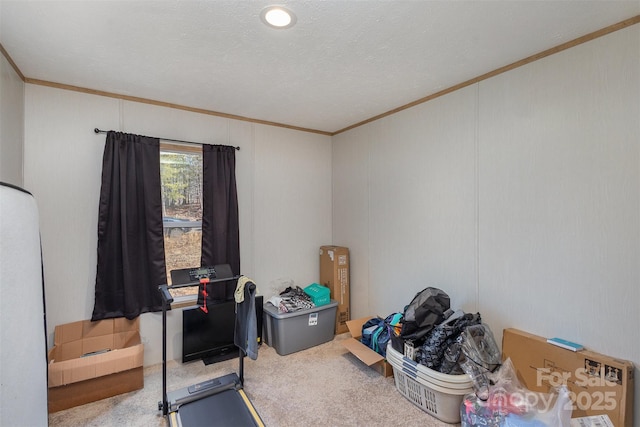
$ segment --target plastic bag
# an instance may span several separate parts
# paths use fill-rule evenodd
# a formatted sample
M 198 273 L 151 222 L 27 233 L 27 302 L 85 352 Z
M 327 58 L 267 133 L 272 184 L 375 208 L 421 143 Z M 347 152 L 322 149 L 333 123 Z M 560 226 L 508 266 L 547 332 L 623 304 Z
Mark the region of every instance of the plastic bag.
M 445 292 L 437 288 L 427 287 L 418 293 L 404 310 L 403 323 L 401 333 L 402 339 L 406 341 L 419 341 L 431 331 L 434 326 L 442 322 L 445 318 L 444 314 L 450 307 L 450 298 Z
M 492 384 L 486 401 L 479 399 L 475 394 L 471 393 L 465 396 L 461 405 L 461 423 L 462 427 L 486 426 L 491 427 L 570 427 L 571 412 L 570 395 L 566 386 L 555 389 L 553 393 L 542 393 L 530 391 L 520 384 L 511 361 L 508 357 L 503 363 L 499 370 L 487 375 Z
M 497 344 L 489 327 L 485 324 L 477 324 L 466 327 L 461 335 L 460 347 L 461 351 L 459 363 L 464 372 L 468 374 L 473 381 L 476 394 L 481 400 L 486 400 L 489 396 L 489 381 L 487 374 L 494 371 L 500 366 L 501 354 Z

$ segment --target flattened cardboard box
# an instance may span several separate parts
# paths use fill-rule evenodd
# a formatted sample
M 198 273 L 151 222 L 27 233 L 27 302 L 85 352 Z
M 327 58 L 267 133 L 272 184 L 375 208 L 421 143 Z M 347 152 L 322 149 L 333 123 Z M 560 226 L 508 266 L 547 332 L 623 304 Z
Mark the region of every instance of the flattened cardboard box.
M 143 370 L 144 348 L 139 336 L 139 319 L 131 320 L 120 318 L 94 322 L 87 320 L 56 326 L 54 334 L 54 346 L 48 353 L 49 412 L 53 412 L 123 393 L 143 388 Z
M 320 246 L 320 284 L 330 288 L 330 299 L 338 301 L 338 305 L 336 313 L 336 325 L 335 334 L 345 333 L 349 330 L 346 323 L 350 318 L 350 292 L 349 277 L 350 273 L 349 248 L 330 245 Z
M 548 343 L 545 338 L 515 329 L 505 329 L 503 336 L 503 360 L 509 357 L 513 363 L 519 378 L 527 389 L 539 392 L 549 392 L 552 387 L 566 384 L 570 392 L 573 407 L 572 418 L 600 415 L 607 415 L 615 426 L 631 427 L 633 422 L 634 367 L 632 362 L 618 359 L 587 350 L 573 351 L 564 349 Z
M 369 320 L 377 316 L 370 316 L 363 318 L 347 321 L 346 324 L 352 337 L 342 341 L 343 346 L 346 348 L 360 360 L 367 365 L 385 377 L 393 376 L 393 367 L 383 356 L 366 346 L 360 341 L 362 333 L 362 326 Z

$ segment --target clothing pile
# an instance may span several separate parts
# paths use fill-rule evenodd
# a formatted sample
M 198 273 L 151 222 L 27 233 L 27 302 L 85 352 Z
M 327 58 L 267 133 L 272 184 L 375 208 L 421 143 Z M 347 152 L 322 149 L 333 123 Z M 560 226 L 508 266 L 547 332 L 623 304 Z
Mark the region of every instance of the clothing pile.
M 489 385 L 486 374 L 494 371 L 500 366 L 501 354 L 488 326 L 482 322 L 481 313 L 466 313 L 461 310 L 451 310 L 449 296 L 439 288 L 427 287 L 416 294 L 410 303 L 405 307 L 403 312 L 392 313 L 384 319 L 377 317 L 368 321 L 363 325 L 361 342 L 378 353 L 386 357 L 386 349 L 388 342 L 398 352 L 432 370 L 451 375 L 468 374 L 473 381 L 475 390 L 481 398 L 485 398 Z
M 419 347 L 416 356 L 416 361 L 432 369 L 445 374 L 458 375 L 463 373 L 462 369 L 458 362 L 461 354 L 464 335 L 461 333 L 469 326 L 481 324 L 481 318 L 480 313 L 465 313 L 461 310 L 457 310 L 441 323 L 435 326 L 425 338 L 423 343 Z
M 315 305 L 309 295 L 305 293 L 303 289 L 298 286 L 289 286 L 277 296 L 273 296 L 269 300 L 278 310 L 281 313 L 287 313 L 315 307 Z
M 466 313 L 462 310 L 451 310 L 449 296 L 439 288 L 427 287 L 416 294 L 410 303 L 405 307 L 400 335 L 392 341 L 393 348 L 400 353 L 406 353 L 405 347 L 409 348 L 410 355 L 417 362 L 431 369 L 445 374 L 456 375 L 466 373 L 473 376 L 478 373 L 474 365 L 480 364 L 479 370 L 492 371 L 499 367 L 501 355 L 488 326 L 483 324 L 480 313 Z

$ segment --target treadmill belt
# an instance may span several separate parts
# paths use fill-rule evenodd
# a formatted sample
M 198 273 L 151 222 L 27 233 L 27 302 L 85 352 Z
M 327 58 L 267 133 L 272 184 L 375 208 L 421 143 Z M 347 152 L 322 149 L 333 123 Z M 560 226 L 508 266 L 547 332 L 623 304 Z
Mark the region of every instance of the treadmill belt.
M 250 410 L 245 403 L 240 393 L 237 390 L 231 389 L 180 406 L 178 413 L 181 425 L 186 426 L 218 426 L 222 427 L 237 426 L 243 426 L 252 427 L 258 425 L 255 420 Z

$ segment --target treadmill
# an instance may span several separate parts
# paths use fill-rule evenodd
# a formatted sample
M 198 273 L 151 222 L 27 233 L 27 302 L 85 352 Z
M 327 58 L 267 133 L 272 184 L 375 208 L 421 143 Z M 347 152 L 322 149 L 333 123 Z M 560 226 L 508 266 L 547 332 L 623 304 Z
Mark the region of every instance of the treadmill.
M 237 280 L 242 276 L 233 276 L 229 265 L 217 266 L 182 270 L 181 274 L 188 273 L 190 282 L 176 285 L 160 285 L 158 289 L 161 293 L 163 302 L 162 317 L 163 339 L 163 364 L 162 368 L 163 400 L 158 403 L 158 408 L 168 419 L 170 427 L 211 426 L 265 427 L 262 420 L 243 390 L 243 374 L 245 353 L 241 347 L 239 351 L 239 374 L 232 373 L 205 381 L 171 392 L 167 392 L 167 349 L 166 312 L 173 300 L 169 290 L 185 287 L 198 286 L 203 286 L 204 305 L 202 309 L 206 310 L 207 285 Z M 255 294 L 255 283 L 247 282 L 245 292 L 245 300 L 242 304 L 246 303 L 248 293 Z M 172 282 L 174 277 L 172 270 Z

